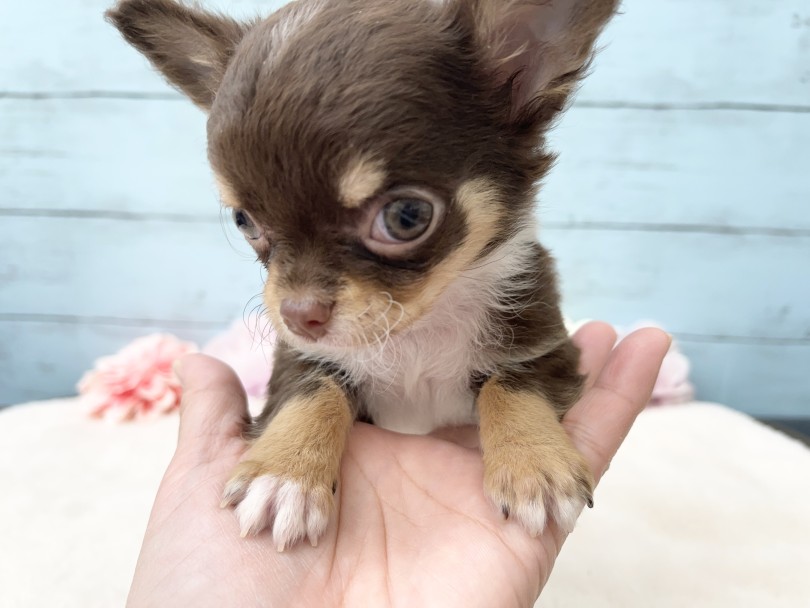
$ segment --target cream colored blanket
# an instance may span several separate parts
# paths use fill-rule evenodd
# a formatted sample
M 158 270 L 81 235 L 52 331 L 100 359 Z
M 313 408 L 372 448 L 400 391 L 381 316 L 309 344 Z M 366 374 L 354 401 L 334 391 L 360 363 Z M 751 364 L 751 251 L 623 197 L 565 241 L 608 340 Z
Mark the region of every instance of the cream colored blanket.
M 642 415 L 597 491 L 595 509 L 585 512 L 569 541 L 537 606 L 545 608 L 679 608 L 712 607 L 801 608 L 810 605 L 810 449 L 725 407 L 705 404 L 652 408 Z M 177 421 L 174 416 L 151 423 L 113 425 L 84 418 L 72 400 L 18 406 L 0 414 L 0 608 L 43 607 L 109 608 L 123 605 L 155 490 L 173 450 Z

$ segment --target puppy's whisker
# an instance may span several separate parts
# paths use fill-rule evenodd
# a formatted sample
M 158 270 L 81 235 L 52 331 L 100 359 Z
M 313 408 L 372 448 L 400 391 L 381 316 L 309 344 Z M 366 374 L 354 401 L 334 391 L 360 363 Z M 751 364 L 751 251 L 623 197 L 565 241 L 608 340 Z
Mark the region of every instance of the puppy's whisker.
M 396 306 L 399 310 L 399 315 L 397 319 L 391 327 L 392 332 L 404 319 L 406 314 L 404 306 L 395 300 L 391 301 L 395 307 Z
M 468 267 L 466 270 L 469 271 L 480 270 L 488 267 L 494 265 L 499 264 L 509 257 L 508 253 L 502 256 L 477 265 Z M 459 276 L 464 276 L 463 271 Z
M 389 292 L 381 292 L 388 300 L 388 304 L 385 310 L 380 316 L 385 325 L 383 334 L 384 340 L 380 345 L 380 350 L 381 360 L 387 362 L 381 369 L 382 373 L 390 378 L 386 391 L 390 388 L 396 376 L 393 371 L 400 368 L 402 353 L 401 349 L 396 346 L 395 341 L 392 340 L 392 334 L 394 329 L 402 320 L 404 316 L 404 307 L 398 302 L 393 297 Z M 392 325 L 389 317 L 389 313 L 393 307 L 397 307 L 400 312 L 399 317 Z
M 243 312 L 243 322 L 251 338 L 251 346 L 255 346 L 258 341 L 260 344 L 263 340 L 262 331 L 259 327 L 266 318 L 266 310 L 262 301 L 257 304 L 247 313 L 247 305 L 256 298 L 261 298 L 260 293 L 250 299 Z
M 243 309 L 243 320 L 247 320 L 246 316 L 249 316 L 247 312 L 249 307 L 251 303 L 258 299 L 259 303 L 257 306 L 261 306 L 262 302 L 262 293 L 257 293 L 252 296 L 247 300 Z M 255 305 L 252 310 L 255 310 Z

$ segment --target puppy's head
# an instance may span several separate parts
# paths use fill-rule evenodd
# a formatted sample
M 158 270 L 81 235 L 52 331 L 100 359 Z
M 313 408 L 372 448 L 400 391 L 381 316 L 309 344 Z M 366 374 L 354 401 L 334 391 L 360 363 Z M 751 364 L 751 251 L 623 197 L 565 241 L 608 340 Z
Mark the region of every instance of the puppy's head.
M 531 221 L 534 185 L 551 163 L 542 149 L 543 132 L 562 107 L 590 58 L 595 38 L 616 8 L 617 0 L 297 0 L 265 19 L 244 24 L 169 0 L 123 0 L 108 15 L 113 24 L 177 87 L 208 112 L 209 157 L 225 203 L 268 271 L 265 300 L 274 323 L 289 341 L 303 349 L 341 349 L 369 346 L 418 322 L 458 276 L 473 270 Z

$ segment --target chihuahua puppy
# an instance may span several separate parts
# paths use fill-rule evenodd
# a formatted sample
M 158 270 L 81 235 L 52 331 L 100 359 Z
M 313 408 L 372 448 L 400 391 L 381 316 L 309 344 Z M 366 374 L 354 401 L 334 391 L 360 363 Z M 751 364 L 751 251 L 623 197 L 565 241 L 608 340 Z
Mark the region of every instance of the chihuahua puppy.
M 544 136 L 588 66 L 598 34 L 617 9 L 618 0 L 295 0 L 267 18 L 242 23 L 174 0 L 121 0 L 107 18 L 172 84 L 208 113 L 208 153 L 223 201 L 268 273 L 263 300 L 279 337 L 266 409 L 249 427 L 251 446 L 224 489 L 223 506 L 234 505 L 243 536 L 269 528 L 280 551 L 306 537 L 314 546 L 329 524 L 347 434 L 357 419 L 405 433 L 424 433 L 448 425 L 478 424 L 484 464 L 484 488 L 496 507 L 537 536 L 550 518 L 569 531 L 585 504 L 591 505 L 593 478 L 559 422 L 579 395 L 584 380 L 577 370 L 578 354 L 563 325 L 552 257 L 537 241 L 534 214 L 535 189 L 554 159 L 544 148 Z

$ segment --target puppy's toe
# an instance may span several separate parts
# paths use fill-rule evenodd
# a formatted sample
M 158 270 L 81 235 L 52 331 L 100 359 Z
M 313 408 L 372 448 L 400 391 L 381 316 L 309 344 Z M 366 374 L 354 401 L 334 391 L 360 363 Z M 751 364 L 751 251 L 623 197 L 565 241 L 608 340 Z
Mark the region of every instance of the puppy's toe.
M 272 475 L 262 475 L 250 481 L 242 493 L 242 497 L 236 506 L 236 513 L 240 528 L 241 536 L 255 535 L 262 531 L 272 520 L 274 512 L 279 482 L 278 478 Z
M 333 508 L 332 489 L 303 479 L 291 479 L 267 473 L 250 477 L 237 473 L 226 486 L 223 496 L 222 506 L 236 505 L 236 513 L 242 537 L 257 535 L 267 527 L 272 531 L 274 546 L 281 552 L 305 538 L 315 547 L 325 531 Z
M 324 532 L 328 524 L 332 503 L 331 492 L 324 487 L 307 487 L 304 483 L 288 480 L 280 483 L 276 500 L 276 513 L 273 529 L 273 536 L 274 542 L 279 552 L 301 540 L 307 538 L 313 546 L 317 546 L 318 540 Z
M 582 512 L 586 504 L 588 504 L 590 499 L 584 497 L 583 492 L 579 492 L 573 496 L 563 494 L 559 494 L 553 498 L 554 512 L 554 518 L 560 528 L 567 533 L 572 532 L 578 519 Z
M 518 522 L 533 536 L 541 534 L 547 525 L 549 518 L 553 518 L 561 529 L 567 532 L 572 531 L 576 521 L 586 504 L 591 504 L 593 481 L 585 463 L 577 453 L 572 450 L 563 457 L 559 454 L 552 455 L 539 453 L 518 455 L 510 454 L 494 458 L 499 463 L 488 467 L 485 476 L 485 488 L 493 501 L 507 517 Z

